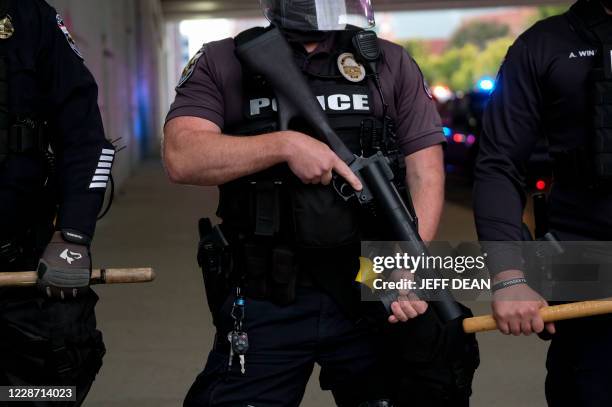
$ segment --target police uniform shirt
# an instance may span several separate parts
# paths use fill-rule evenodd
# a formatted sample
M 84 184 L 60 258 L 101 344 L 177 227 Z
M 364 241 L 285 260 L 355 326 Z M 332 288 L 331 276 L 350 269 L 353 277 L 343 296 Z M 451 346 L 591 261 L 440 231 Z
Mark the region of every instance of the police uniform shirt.
M 236 47 L 233 39 L 226 39 L 205 45 L 192 62 L 177 89 L 176 99 L 171 108 L 166 121 L 183 116 L 197 117 L 211 121 L 225 131 L 244 121 L 244 114 L 259 114 L 261 109 L 272 109 L 273 100 L 247 100 L 248 105 L 244 108 L 246 98 L 244 92 L 242 67 L 234 52 Z M 395 121 L 399 147 L 406 156 L 425 148 L 444 143 L 445 139 L 442 132 L 441 120 L 416 62 L 399 46 L 380 39 L 383 58 L 379 64 L 382 86 L 386 101 L 389 105 L 389 115 Z M 338 91 L 333 95 L 316 95 L 327 112 L 331 113 L 336 109 L 372 109 L 376 117 L 382 118 L 383 107 L 377 90 L 372 80 L 364 80 L 370 90 L 367 100 L 361 95 L 345 95 Z M 335 33 L 319 44 L 317 49 L 311 54 L 307 54 L 303 47 L 295 47 L 297 62 L 303 70 L 316 71 L 323 65 L 329 65 L 329 58 L 334 57 L 336 37 Z
M 523 210 L 526 200 L 524 180 L 524 167 L 533 151 L 539 137 L 546 137 L 551 154 L 571 150 L 588 144 L 591 133 L 588 99 L 589 91 L 588 77 L 596 63 L 601 64 L 599 45 L 583 35 L 566 14 L 543 20 L 521 35 L 510 49 L 500 71 L 497 85 L 485 114 L 479 155 L 475 171 L 475 217 L 480 241 L 520 241 Z M 584 188 L 592 181 L 587 179 L 577 183 L 555 183 L 550 196 L 549 220 L 551 228 L 586 238 L 605 240 L 612 238 L 612 196 L 609 191 Z M 514 251 L 508 249 L 498 260 L 498 271 L 523 268 L 519 246 L 515 246 Z M 599 13 L 605 13 L 598 1 L 592 1 L 591 6 L 596 7 Z
M 29 117 L 48 122 L 47 134 L 56 157 L 58 187 L 51 193 L 57 195 L 59 210 L 56 225 L 57 229 L 72 229 L 88 236 L 93 236 L 97 216 L 102 204 L 108 183 L 115 152 L 113 147 L 105 138 L 100 112 L 97 104 L 98 92 L 95 80 L 84 64 L 82 57 L 63 21 L 56 11 L 43 0 L 10 1 L 8 13 L 15 31 L 9 39 L 0 39 L 0 54 L 8 57 L 9 71 L 9 110 L 13 118 Z M 13 238 L 16 232 L 23 233 L 23 228 L 32 227 L 43 210 L 42 188 L 47 176 L 46 164 L 40 152 L 11 153 L 4 164 L 0 164 L 0 224 L 1 238 Z

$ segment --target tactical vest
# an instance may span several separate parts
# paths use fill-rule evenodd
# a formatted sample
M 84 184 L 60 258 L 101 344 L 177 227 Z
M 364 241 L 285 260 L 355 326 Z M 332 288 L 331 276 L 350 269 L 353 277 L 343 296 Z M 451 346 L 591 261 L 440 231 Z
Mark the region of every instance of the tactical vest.
M 555 161 L 556 176 L 561 179 L 568 178 L 575 180 L 593 179 L 592 188 L 612 185 L 612 18 L 602 12 L 600 2 L 579 2 L 568 12 L 567 16 L 579 35 L 589 42 L 596 44 L 598 49 L 597 62 L 589 76 L 589 110 L 591 137 L 582 147 L 562 153 L 559 157 L 553 157 Z
M 14 41 L 13 37 L 12 38 L 0 39 L 0 166 L 10 154 L 20 154 L 34 151 L 46 155 L 49 144 L 45 130 L 46 125 L 43 121 L 30 117 L 16 117 L 10 113 L 10 89 L 9 85 L 10 77 L 10 66 L 8 54 L 9 41 Z M 0 0 L 0 19 L 8 18 L 8 11 L 10 4 L 10 0 Z
M 365 234 L 373 235 L 373 217 L 353 202 L 345 202 L 331 186 L 305 185 L 283 164 L 251 176 L 242 178 L 220 187 L 220 203 L 217 215 L 223 219 L 223 226 L 246 240 L 262 242 L 282 242 L 298 249 L 335 249 L 359 243 Z M 369 156 L 381 151 L 395 162 L 395 168 L 402 186 L 406 175 L 402 157 L 399 153 L 393 127 L 393 121 L 387 117 L 377 117 L 374 112 L 374 96 L 368 86 L 369 76 L 361 82 L 354 83 L 346 79 L 340 72 L 337 61 L 340 55 L 355 52 L 351 41 L 356 31 L 337 33 L 335 49 L 325 66 L 315 71 L 307 67 L 302 69 L 306 79 L 328 117 L 333 128 L 351 151 L 357 155 Z M 263 79 L 244 68 L 244 81 L 243 122 L 224 131 L 230 134 L 249 136 L 276 131 L 278 127 L 277 106 L 273 91 Z M 291 125 L 292 130 L 312 134 L 303 123 L 296 121 Z

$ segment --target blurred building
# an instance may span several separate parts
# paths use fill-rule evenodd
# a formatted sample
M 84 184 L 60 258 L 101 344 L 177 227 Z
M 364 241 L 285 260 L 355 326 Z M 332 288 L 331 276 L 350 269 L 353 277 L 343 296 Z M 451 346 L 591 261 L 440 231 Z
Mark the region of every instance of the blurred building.
M 163 17 L 160 2 L 156 0 L 48 0 L 63 17 L 85 59 L 85 63 L 92 72 L 99 85 L 99 102 L 107 136 L 110 140 L 117 140 L 116 145 L 127 147 L 118 155 L 113 172 L 116 182 L 119 187 L 144 157 L 158 153 L 162 119 L 167 103 L 164 90 L 165 65 L 164 46 L 165 35 Z
M 391 41 L 396 41 L 397 39 L 396 31 L 394 25 L 395 23 L 393 17 L 390 13 L 377 13 L 376 16 L 376 22 L 378 35 L 382 38 Z
M 168 108 L 175 95 L 175 86 L 178 82 L 182 71 L 190 59 L 189 44 L 188 38 L 181 34 L 180 29 L 180 23 L 176 21 L 166 22 L 165 28 L 166 40 L 164 50 L 165 66 L 166 70 L 164 75 L 165 81 L 164 83 L 165 107 Z
M 485 22 L 508 26 L 510 35 L 515 37 L 519 35 L 528 28 L 529 24 L 533 22 L 537 14 L 536 8 L 532 7 L 516 7 L 518 8 L 504 9 L 499 11 L 472 17 L 468 17 L 463 20 L 463 26 L 467 25 L 474 22 Z
M 445 38 L 439 39 L 425 39 L 421 41 L 422 43 L 430 53 L 436 55 L 440 55 L 446 51 L 449 43 L 449 39 Z

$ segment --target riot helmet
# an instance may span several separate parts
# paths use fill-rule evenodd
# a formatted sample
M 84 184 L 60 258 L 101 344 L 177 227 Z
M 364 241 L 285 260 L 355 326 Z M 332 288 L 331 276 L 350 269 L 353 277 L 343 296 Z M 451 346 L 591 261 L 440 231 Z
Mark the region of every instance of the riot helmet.
M 271 23 L 284 30 L 299 32 L 318 32 L 346 30 L 350 25 L 365 29 L 374 27 L 375 21 L 371 0 L 260 0 L 261 6 L 265 16 Z
M 607 10 L 612 11 L 612 0 L 600 0 L 601 3 Z

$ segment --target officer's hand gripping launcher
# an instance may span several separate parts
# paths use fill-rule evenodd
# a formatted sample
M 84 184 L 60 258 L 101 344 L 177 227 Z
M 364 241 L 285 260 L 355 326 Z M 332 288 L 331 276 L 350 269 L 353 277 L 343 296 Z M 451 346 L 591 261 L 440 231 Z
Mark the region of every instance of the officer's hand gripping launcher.
M 295 118 L 301 118 L 312 128 L 318 138 L 326 143 L 352 170 L 361 181 L 364 187 L 362 191 L 353 191 L 345 184 L 336 188 L 342 196 L 355 195 L 359 202 L 364 205 L 374 204 L 378 212 L 384 216 L 396 239 L 403 245 L 402 250 L 415 255 L 427 254 L 427 249 L 415 228 L 415 220 L 407 208 L 392 181 L 393 173 L 386 158 L 380 153 L 369 158 L 357 157 L 346 146 L 331 127 L 326 115 L 294 62 L 292 50 L 281 32 L 275 28 L 253 38 L 243 38 L 237 41 L 236 55 L 250 69 L 257 74 L 262 75 L 274 90 L 278 102 L 279 124 L 281 130 L 288 130 L 290 121 Z M 442 321 L 446 322 L 463 318 L 462 310 L 448 291 L 440 290 L 431 304 Z M 434 270 L 423 270 L 419 275 L 422 278 L 440 278 Z

